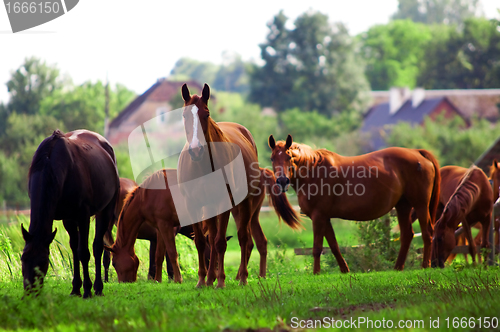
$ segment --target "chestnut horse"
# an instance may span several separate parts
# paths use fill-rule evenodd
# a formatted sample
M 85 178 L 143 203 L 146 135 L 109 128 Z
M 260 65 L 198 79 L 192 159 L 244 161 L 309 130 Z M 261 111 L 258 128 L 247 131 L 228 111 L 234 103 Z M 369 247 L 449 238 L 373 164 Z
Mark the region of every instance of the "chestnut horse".
M 150 241 L 149 262 L 148 279 L 155 279 L 156 267 L 156 262 L 157 231 L 154 227 L 147 223 L 143 223 L 139 229 L 137 239 L 147 240 Z M 135 181 L 125 178 L 120 178 L 120 193 L 119 200 L 116 205 L 114 222 L 110 224 L 104 238 L 105 245 L 111 246 L 114 242 L 112 231 L 114 225 L 116 225 L 119 216 L 124 204 L 127 194 L 134 189 L 138 185 Z M 188 224 L 188 226 L 175 228 L 175 233 L 183 235 L 191 240 L 194 240 L 194 236 L 192 226 Z M 103 261 L 105 277 L 104 281 L 108 282 L 109 277 L 110 253 L 107 249 L 103 254 Z M 167 253 L 165 253 L 165 257 L 167 265 L 167 272 L 169 279 L 173 279 L 173 268 L 168 257 Z M 206 255 L 206 261 L 207 263 L 210 255 Z
M 335 218 L 363 221 L 376 219 L 390 212 L 393 207 L 397 209 L 398 220 L 401 231 L 401 246 L 395 267 L 398 271 L 403 269 L 408 250 L 414 233 L 410 216 L 413 207 L 417 214 L 422 231 L 424 250 L 422 266 L 426 268 L 430 265 L 432 233 L 437 205 L 439 200 L 440 184 L 439 164 L 430 152 L 422 150 L 399 148 L 389 148 L 359 156 L 345 157 L 324 149 L 315 150 L 306 145 L 294 143 L 289 134 L 287 140 L 275 142 L 273 135 L 269 136 L 269 145 L 272 151 L 271 158 L 278 184 L 284 192 L 290 184 L 297 194 L 299 206 L 303 212 L 312 219 L 314 236 L 313 254 L 314 258 L 314 274 L 320 273 L 320 258 L 323 248 L 323 236 L 326 238 L 342 272 L 349 272 L 349 268 L 341 254 L 330 219 Z
M 84 278 L 83 282 L 84 298 L 92 297 L 92 284 L 89 274 L 88 263 L 90 259 L 88 244 L 90 217 L 95 215 L 96 227 L 93 249 L 96 278 L 94 284 L 95 295 L 102 295 L 103 285 L 101 274 L 101 257 L 103 250 L 103 236 L 112 220 L 116 202 L 119 194 L 119 180 L 114 152 L 110 144 L 99 134 L 85 130 L 79 130 L 67 133 L 57 130 L 40 144 L 34 155 L 29 172 L 29 192 L 31 203 L 31 220 L 28 233 L 22 225 L 23 236 L 26 243 L 21 259 L 24 287 L 28 292 L 34 284 L 37 277 L 41 283 L 48 270 L 49 260 L 49 246 L 57 231 L 52 232 L 53 219 L 62 219 L 65 228 L 69 234 L 73 260 L 74 273 L 71 294 L 80 296 L 82 282 L 80 274 L 80 261 L 82 265 Z
M 134 251 L 134 244 L 141 228 L 147 225 L 155 230 L 159 230 L 156 249 L 156 270 L 154 279 L 161 282 L 162 278 L 161 270 L 163 261 L 163 254 L 166 248 L 173 269 L 175 282 L 181 282 L 180 272 L 175 245 L 175 231 L 170 231 L 179 227 L 179 221 L 169 187 L 167 176 L 175 180 L 176 170 L 168 170 L 164 169 L 156 172 L 145 180 L 142 184 L 131 191 L 127 196 L 118 223 L 116 242 L 108 249 L 113 252 L 113 265 L 116 269 L 119 282 L 133 282 L 137 279 L 138 259 Z M 265 277 L 266 271 L 267 241 L 260 225 L 258 214 L 252 218 L 251 225 L 252 234 L 256 242 L 260 257 L 260 276 Z M 260 208 L 264 198 L 265 188 L 261 187 L 259 196 L 253 196 L 254 203 Z M 167 189 L 145 189 L 151 187 L 152 181 L 164 181 Z M 272 183 L 274 178 L 272 172 L 261 168 L 261 178 L 265 177 L 269 179 L 268 183 Z M 254 245 L 250 237 L 247 255 L 249 257 Z M 181 229 L 192 229 L 191 226 L 186 226 Z M 209 258 L 205 256 L 206 261 Z
M 471 230 L 471 226 L 478 222 L 481 224 L 483 229 L 481 247 L 488 247 L 488 237 L 493 205 L 493 193 L 487 177 L 482 170 L 474 166 L 467 170 L 460 167 L 450 166 L 441 171 L 446 183 L 456 184 L 447 186 L 443 190 L 449 198 L 438 221 L 435 226 L 432 253 L 432 266 L 444 267 L 444 263 L 453 249 L 456 245 L 455 232 L 461 222 L 465 232 L 473 262 L 475 262 L 475 258 L 476 250 L 472 236 Z M 453 192 L 449 192 L 455 188 Z
M 186 83 L 181 90 L 184 103 L 183 115 L 187 142 L 185 147 L 179 158 L 178 167 L 179 188 L 191 208 L 189 208 L 189 218 L 193 224 L 199 260 L 199 279 L 197 287 L 212 285 L 217 278 L 217 287 L 225 287 L 224 257 L 227 246 L 225 237 L 229 216 L 229 212 L 226 208 L 222 208 L 211 185 L 200 186 L 192 190 L 186 189 L 190 180 L 200 178 L 204 181 L 208 181 L 205 166 L 209 165 L 210 174 L 223 173 L 230 202 L 238 227 L 238 238 L 241 250 L 241 262 L 237 276 L 240 280 L 240 284 L 247 284 L 248 272 L 247 268 L 248 254 L 249 224 L 255 214 L 259 213 L 260 206 L 252 201 L 251 196 L 259 196 L 258 190 L 261 174 L 258 166 L 257 151 L 254 140 L 250 132 L 244 126 L 234 123 L 224 122 L 216 123 L 210 116 L 208 105 L 210 94 L 210 89 L 208 85 L 204 85 L 201 96 L 195 95 L 191 96 Z M 271 199 L 276 210 L 286 223 L 294 229 L 300 226 L 299 217 L 285 198 L 271 190 Z M 212 248 L 208 276 L 203 258 L 205 247 L 200 221 L 204 219 L 209 231 L 209 242 Z M 241 163 L 237 170 L 225 168 L 238 157 Z M 205 218 L 204 210 L 215 211 L 215 216 Z M 240 197 L 241 192 L 247 193 Z M 217 276 L 215 271 L 218 264 Z

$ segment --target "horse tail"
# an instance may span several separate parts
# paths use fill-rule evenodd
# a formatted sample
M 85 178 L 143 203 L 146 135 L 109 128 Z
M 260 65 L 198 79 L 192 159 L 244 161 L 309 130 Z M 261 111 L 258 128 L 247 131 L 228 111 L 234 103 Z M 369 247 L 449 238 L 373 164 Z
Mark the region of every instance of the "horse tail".
M 432 162 L 434 169 L 434 181 L 432 193 L 429 206 L 429 210 L 431 218 L 431 226 L 433 227 L 436 221 L 436 214 L 439 202 L 440 194 L 440 186 L 441 182 L 440 167 L 438 162 L 436 158 L 430 152 L 426 150 L 420 149 L 419 152 L 422 156 Z
M 293 229 L 299 229 L 303 228 L 302 223 L 300 216 L 293 208 L 287 198 L 286 194 L 282 192 L 276 184 L 276 179 L 274 173 L 270 170 L 265 168 L 261 168 L 261 181 L 266 189 L 266 191 L 269 196 L 270 200 L 270 205 L 272 205 L 280 221 L 283 219 L 287 225 Z

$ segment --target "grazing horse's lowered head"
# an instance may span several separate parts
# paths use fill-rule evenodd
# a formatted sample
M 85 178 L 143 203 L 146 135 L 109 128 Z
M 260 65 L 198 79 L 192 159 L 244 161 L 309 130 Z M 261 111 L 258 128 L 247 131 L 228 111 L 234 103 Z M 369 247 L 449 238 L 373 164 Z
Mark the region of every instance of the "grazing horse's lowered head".
M 199 161 L 203 158 L 204 150 L 204 146 L 208 140 L 204 136 L 208 134 L 208 126 L 210 115 L 208 107 L 208 101 L 210 97 L 210 88 L 206 83 L 202 91 L 202 96 L 200 97 L 196 95 L 191 96 L 188 88 L 186 84 L 184 84 L 181 91 L 184 102 L 184 106 L 183 116 L 184 126 L 186 129 L 186 138 L 189 145 L 188 151 L 193 161 Z
M 49 262 L 49 247 L 55 236 L 57 231 L 57 229 L 46 237 L 41 239 L 33 236 L 21 225 L 23 237 L 26 243 L 23 253 L 21 257 L 22 266 L 23 284 L 25 291 L 30 292 L 32 288 L 37 286 L 41 287 L 45 276 L 48 270 Z
M 292 172 L 295 167 L 293 163 L 293 157 L 290 148 L 292 146 L 293 140 L 291 135 L 288 135 L 286 141 L 281 141 L 275 142 L 273 135 L 270 135 L 268 142 L 269 146 L 272 150 L 271 159 L 273 168 L 276 178 L 276 182 L 279 187 L 283 193 L 288 191 L 290 184 L 290 177 L 292 176 Z

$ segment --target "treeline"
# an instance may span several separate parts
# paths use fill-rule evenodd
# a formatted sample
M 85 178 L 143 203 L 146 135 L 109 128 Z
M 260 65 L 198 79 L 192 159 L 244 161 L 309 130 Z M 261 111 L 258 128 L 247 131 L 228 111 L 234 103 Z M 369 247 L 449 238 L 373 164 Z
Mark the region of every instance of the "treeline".
M 69 77 L 61 76 L 56 66 L 48 65 L 38 58 L 28 58 L 20 68 L 13 72 L 7 84 L 10 98 L 7 104 L 0 104 L 0 203 L 11 207 L 26 206 L 30 203 L 27 193 L 27 174 L 33 155 L 41 141 L 53 132 L 56 128 L 66 131 L 85 128 L 103 134 L 104 129 L 106 88 L 103 82 L 86 82 L 80 85 L 74 85 Z M 109 117 L 114 118 L 135 97 L 135 93 L 129 90 L 122 85 L 118 84 L 108 88 L 109 94 Z

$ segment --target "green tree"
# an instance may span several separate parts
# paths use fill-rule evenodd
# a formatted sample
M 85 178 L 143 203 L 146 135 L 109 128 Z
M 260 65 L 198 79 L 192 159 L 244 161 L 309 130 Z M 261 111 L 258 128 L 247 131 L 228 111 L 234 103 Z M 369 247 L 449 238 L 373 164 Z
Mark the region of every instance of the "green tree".
M 203 62 L 189 58 L 183 57 L 176 62 L 173 68 L 170 73 L 170 78 L 174 80 L 178 80 L 183 81 L 191 79 L 195 80 L 201 84 L 205 83 L 212 84 L 216 76 L 218 70 L 218 66 L 210 62 Z
M 263 106 L 271 106 L 280 112 L 296 107 L 304 111 L 316 111 L 329 116 L 340 112 L 359 111 L 364 110 L 366 100 L 364 93 L 370 89 L 363 72 L 364 67 L 362 59 L 357 55 L 355 40 L 349 36 L 347 29 L 341 23 L 333 24 L 328 23 L 328 16 L 318 12 L 307 12 L 301 15 L 295 20 L 293 29 L 286 28 L 287 17 L 281 12 L 274 17 L 272 22 L 268 24 L 269 30 L 266 42 L 260 45 L 262 58 L 265 63 L 262 67 L 254 66 L 251 71 L 250 82 L 251 89 L 249 99 Z
M 481 4 L 480 0 L 399 0 L 398 10 L 393 16 L 394 19 L 410 19 L 413 21 L 428 24 L 460 24 L 466 19 L 474 16 L 478 14 L 481 8 Z
M 463 27 L 458 31 L 452 27 L 433 27 L 433 40 L 427 44 L 425 52 L 426 56 L 421 67 L 421 71 L 417 80 L 418 84 L 428 89 L 451 89 L 496 88 L 500 87 L 500 43 L 500 22 L 496 20 L 488 20 L 481 18 L 472 18 L 465 21 Z
M 79 129 L 86 129 L 97 132 L 102 134 L 104 130 L 104 122 L 105 114 L 104 110 L 105 100 L 105 85 L 100 81 L 95 83 L 87 82 L 81 85 L 57 91 L 52 95 L 44 99 L 41 104 L 41 114 L 49 115 L 61 120 L 68 131 Z M 124 85 L 117 84 L 114 88 L 110 88 L 109 99 L 109 115 L 111 120 L 132 101 L 136 94 L 129 90 Z
M 43 61 L 34 57 L 26 59 L 20 68 L 11 73 L 11 77 L 7 84 L 10 97 L 7 107 L 9 114 L 13 112 L 29 114 L 32 115 L 38 113 L 41 101 L 50 95 L 62 86 L 62 81 L 59 77 L 59 70 L 54 66 L 49 66 Z
M 432 38 L 430 27 L 420 23 L 415 23 L 410 20 L 396 20 L 384 25 L 377 25 L 372 27 L 365 33 L 360 36 L 362 43 L 362 47 L 361 52 L 367 64 L 365 71 L 367 77 L 371 85 L 372 90 L 387 90 L 393 86 L 407 86 L 411 88 L 415 87 L 417 83 L 417 78 L 420 73 L 420 66 L 425 56 L 425 51 L 424 47 Z

